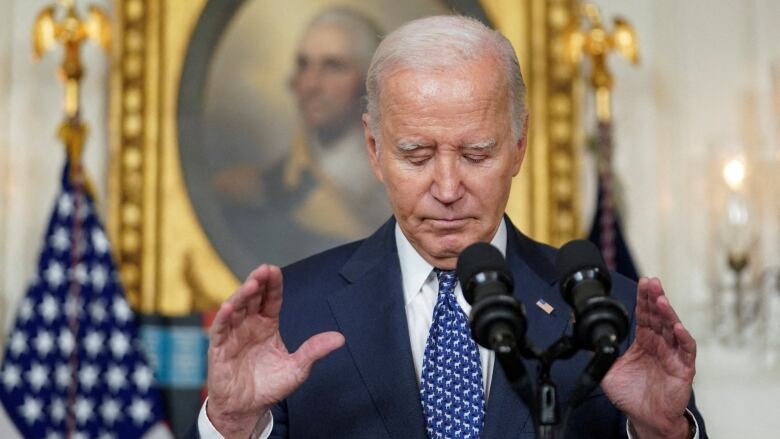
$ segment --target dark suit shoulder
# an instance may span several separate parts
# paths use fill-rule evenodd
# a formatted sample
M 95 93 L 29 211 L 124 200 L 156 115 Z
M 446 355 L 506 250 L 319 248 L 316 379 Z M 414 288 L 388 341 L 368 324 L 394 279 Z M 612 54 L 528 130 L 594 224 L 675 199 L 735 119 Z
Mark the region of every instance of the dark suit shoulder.
M 360 240 L 338 246 L 313 255 L 293 263 L 282 268 L 285 285 L 285 289 L 294 289 L 305 288 L 308 286 L 316 286 L 323 281 L 338 278 L 340 270 L 365 240 Z

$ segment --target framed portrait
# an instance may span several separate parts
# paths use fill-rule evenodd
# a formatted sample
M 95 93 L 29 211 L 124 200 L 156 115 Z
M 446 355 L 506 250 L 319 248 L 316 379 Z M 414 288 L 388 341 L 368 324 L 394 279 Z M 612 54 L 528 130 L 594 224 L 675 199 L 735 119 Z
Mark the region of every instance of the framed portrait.
M 516 47 L 529 90 L 527 99 L 531 118 L 529 149 L 524 167 L 514 183 L 508 213 L 520 228 L 537 239 L 557 244 L 575 236 L 579 226 L 574 182 L 578 180 L 577 70 L 560 61 L 559 35 L 572 23 L 577 5 L 573 0 L 547 1 L 341 0 L 292 0 L 278 3 L 255 0 L 127 0 L 120 2 L 112 86 L 112 154 L 109 202 L 109 227 L 129 299 L 141 312 L 178 315 L 215 307 L 261 262 L 283 265 L 334 246 L 367 236 L 392 215 L 381 186 L 373 177 L 365 151 L 360 116 L 363 111 L 365 71 L 379 37 L 413 18 L 437 14 L 458 13 L 475 17 L 505 34 Z

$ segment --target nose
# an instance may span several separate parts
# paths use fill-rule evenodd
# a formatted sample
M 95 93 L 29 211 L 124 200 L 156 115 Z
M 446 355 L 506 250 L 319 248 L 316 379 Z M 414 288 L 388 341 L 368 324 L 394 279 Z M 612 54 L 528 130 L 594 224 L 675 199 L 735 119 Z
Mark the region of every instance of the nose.
M 433 197 L 443 204 L 448 205 L 453 204 L 463 197 L 465 190 L 458 165 L 456 156 L 436 154 L 434 168 L 434 176 L 431 191 Z
M 304 95 L 308 94 L 318 89 L 320 85 L 320 74 L 314 66 L 304 66 L 298 71 L 295 78 L 295 88 L 298 93 Z

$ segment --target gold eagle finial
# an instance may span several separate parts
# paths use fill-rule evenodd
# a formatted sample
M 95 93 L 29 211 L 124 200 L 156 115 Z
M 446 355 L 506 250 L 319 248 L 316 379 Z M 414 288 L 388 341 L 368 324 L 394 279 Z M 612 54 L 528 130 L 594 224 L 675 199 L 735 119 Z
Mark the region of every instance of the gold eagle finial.
M 89 7 L 86 19 L 82 19 L 78 13 L 73 0 L 62 0 L 57 3 L 43 8 L 36 18 L 33 27 L 32 41 L 35 58 L 39 59 L 59 43 L 64 49 L 63 59 L 59 69 L 59 74 L 65 85 L 65 118 L 59 128 L 58 135 L 65 144 L 73 176 L 81 172 L 81 155 L 88 128 L 80 119 L 80 84 L 83 74 L 83 68 L 80 57 L 80 49 L 84 42 L 91 40 L 106 51 L 110 47 L 110 22 L 103 10 L 93 5 Z
M 639 60 L 638 38 L 632 25 L 622 18 L 618 17 L 613 20 L 613 29 L 611 33 L 606 30 L 598 7 L 591 3 L 583 4 L 581 17 L 584 17 L 588 24 L 585 30 L 580 29 L 580 18 L 574 21 L 564 36 L 565 54 L 565 60 L 572 64 L 579 64 L 586 55 L 591 59 L 592 67 L 590 81 L 596 91 L 597 101 L 597 113 L 600 120 L 610 120 L 611 114 L 609 99 L 610 91 L 613 85 L 613 78 L 606 61 L 610 52 L 615 51 L 621 54 L 633 64 L 638 64 Z

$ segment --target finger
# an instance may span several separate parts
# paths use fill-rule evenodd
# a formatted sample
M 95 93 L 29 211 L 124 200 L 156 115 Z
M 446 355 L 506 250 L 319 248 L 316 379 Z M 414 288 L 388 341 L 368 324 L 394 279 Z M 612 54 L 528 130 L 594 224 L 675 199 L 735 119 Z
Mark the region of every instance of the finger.
M 250 275 L 244 283 L 229 297 L 223 303 L 215 316 L 210 329 L 210 335 L 214 343 L 219 344 L 230 328 L 235 326 L 236 320 L 234 316 L 237 310 L 245 308 L 247 299 L 257 292 L 258 286 L 257 281 Z
M 216 347 L 223 343 L 227 335 L 230 324 L 229 322 L 233 309 L 232 305 L 226 302 L 224 302 L 220 307 L 212 323 L 210 330 L 210 346 Z
M 661 309 L 664 315 L 664 317 L 669 319 L 674 322 L 680 322 L 681 320 L 672 306 L 668 295 L 666 295 L 659 279 L 655 279 L 656 284 L 659 295 L 656 301 L 658 303 L 659 309 Z M 662 305 L 660 300 L 662 297 L 664 300 Z
M 685 359 L 688 364 L 692 366 L 695 362 L 697 351 L 697 345 L 694 338 L 681 322 L 679 322 L 674 325 L 674 333 L 681 350 L 686 354 Z
M 235 310 L 238 310 L 246 307 L 250 297 L 258 293 L 259 284 L 255 277 L 251 275 L 247 277 L 247 278 L 231 296 L 226 299 L 225 303 L 230 303 Z
M 266 317 L 277 318 L 279 315 L 282 303 L 282 298 L 283 282 L 281 270 L 277 266 L 269 265 L 266 272 L 265 271 L 264 284 L 265 290 L 264 299 L 259 312 Z
M 253 279 L 257 282 L 258 286 L 257 294 L 253 294 L 248 300 L 247 305 L 247 314 L 254 314 L 258 313 L 262 305 L 264 298 L 264 292 L 260 287 L 260 280 L 262 280 L 261 271 L 267 271 L 267 267 L 264 263 L 251 272 L 246 280 Z
M 303 343 L 299 348 L 292 356 L 302 370 L 307 373 L 312 364 L 345 344 L 345 338 L 341 333 L 332 331 L 316 334 Z
M 656 278 L 650 278 L 648 281 L 648 285 L 647 289 L 648 295 L 649 326 L 654 333 L 662 337 L 665 321 L 664 323 L 664 318 L 658 306 L 658 300 L 663 295 Z
M 638 328 L 643 327 L 648 327 L 650 314 L 648 299 L 648 278 L 642 277 L 639 281 L 637 287 L 637 300 L 635 312 L 635 319 Z
M 252 300 L 257 300 L 258 297 L 262 298 L 263 292 L 262 285 L 258 284 L 257 279 L 249 277 L 235 295 L 230 298 L 230 303 L 234 309 L 229 320 L 231 327 L 236 328 L 242 323 L 249 311 L 250 304 Z

